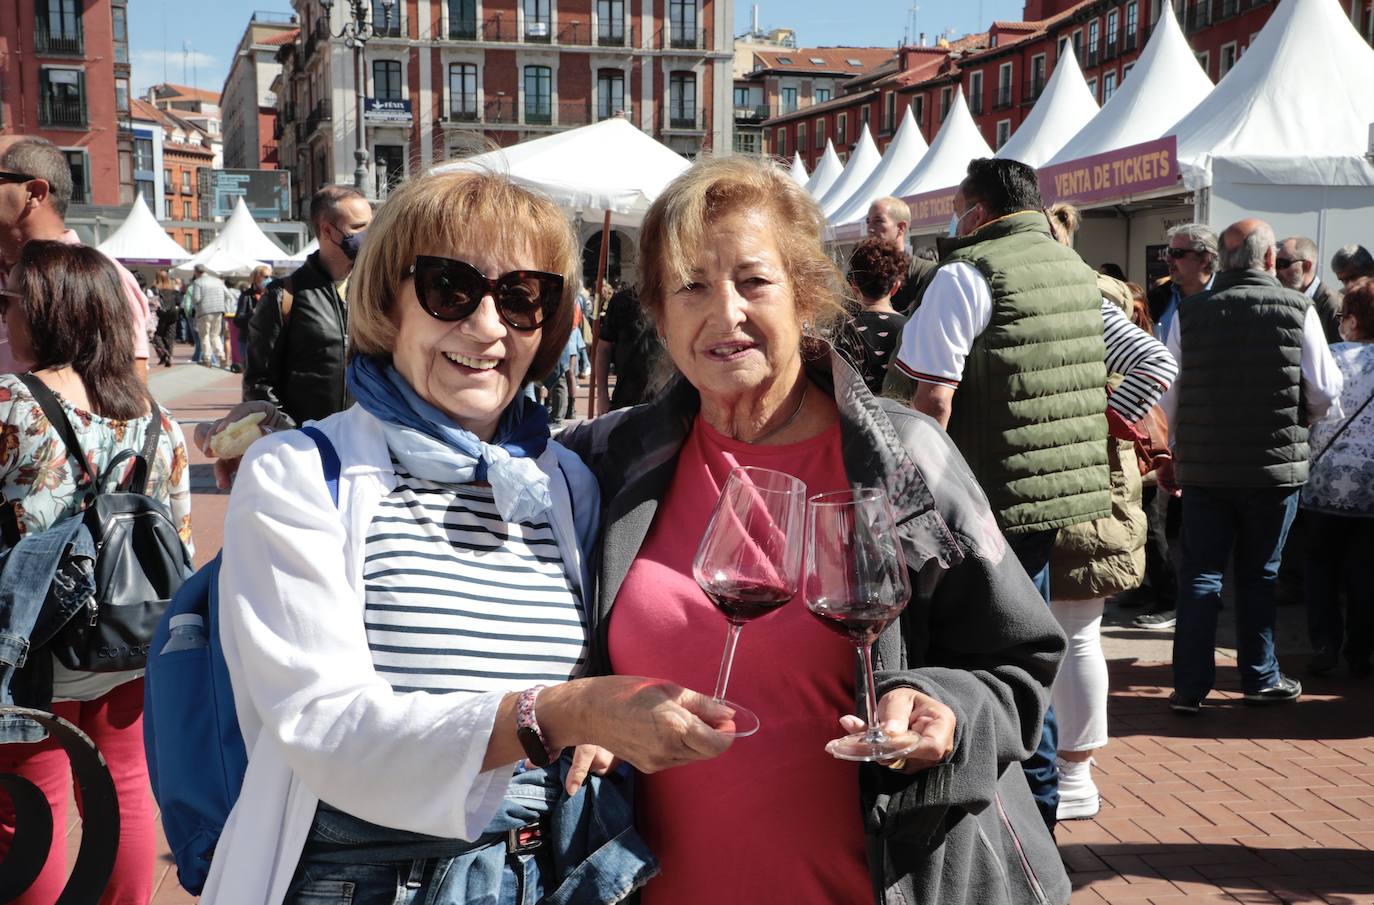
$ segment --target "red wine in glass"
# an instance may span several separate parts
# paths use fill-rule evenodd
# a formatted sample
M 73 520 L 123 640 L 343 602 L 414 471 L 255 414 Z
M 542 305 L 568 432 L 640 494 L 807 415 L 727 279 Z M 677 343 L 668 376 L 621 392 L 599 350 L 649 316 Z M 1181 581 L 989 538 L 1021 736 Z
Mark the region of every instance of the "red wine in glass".
M 738 579 L 725 579 L 718 581 L 709 581 L 701 586 L 711 600 L 725 615 L 728 621 L 735 624 L 743 624 L 766 614 L 788 602 L 796 591 L 782 585 Z
M 729 474 L 694 558 L 693 578 L 727 619 L 728 633 L 713 699 L 734 710 L 734 736 L 749 736 L 759 729 L 759 718 L 750 710 L 724 698 L 742 625 L 784 605 L 796 595 L 800 582 L 806 487 L 798 478 L 774 470 L 739 466 Z
M 830 742 L 825 749 L 837 758 L 858 761 L 879 761 L 899 758 L 917 749 L 921 735 L 908 731 L 889 737 L 876 720 L 876 696 L 871 657 L 872 642 L 904 611 L 910 596 L 910 582 L 891 507 L 884 492 L 876 487 L 859 489 L 812 496 L 808 502 L 804 588 L 808 608 L 826 627 L 849 639 L 857 648 L 863 665 L 866 730 Z

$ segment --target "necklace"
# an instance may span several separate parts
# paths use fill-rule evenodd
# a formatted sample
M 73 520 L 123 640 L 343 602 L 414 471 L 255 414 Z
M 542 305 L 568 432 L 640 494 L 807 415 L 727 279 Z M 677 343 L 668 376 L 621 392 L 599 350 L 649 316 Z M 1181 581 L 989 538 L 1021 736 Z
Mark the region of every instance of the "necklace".
M 809 381 L 803 381 L 803 392 L 795 409 L 784 422 L 752 440 L 744 441 L 752 445 L 756 445 L 780 433 L 792 424 L 798 417 L 804 404 L 809 388 Z

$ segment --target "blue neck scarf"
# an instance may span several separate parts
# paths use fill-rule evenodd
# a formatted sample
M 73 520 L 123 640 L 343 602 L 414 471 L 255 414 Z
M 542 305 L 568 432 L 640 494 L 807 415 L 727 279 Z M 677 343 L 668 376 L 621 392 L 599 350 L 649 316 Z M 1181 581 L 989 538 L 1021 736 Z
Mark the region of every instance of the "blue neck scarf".
M 545 516 L 552 508 L 548 475 L 534 462 L 544 451 L 550 439 L 547 417 L 542 406 L 520 394 L 503 411 L 492 443 L 486 443 L 458 425 L 436 407 L 422 399 L 393 366 L 368 356 L 355 356 L 347 368 L 347 386 L 359 405 L 382 422 L 390 451 L 410 473 L 425 480 L 449 484 L 489 481 L 497 507 L 506 522 L 531 522 Z

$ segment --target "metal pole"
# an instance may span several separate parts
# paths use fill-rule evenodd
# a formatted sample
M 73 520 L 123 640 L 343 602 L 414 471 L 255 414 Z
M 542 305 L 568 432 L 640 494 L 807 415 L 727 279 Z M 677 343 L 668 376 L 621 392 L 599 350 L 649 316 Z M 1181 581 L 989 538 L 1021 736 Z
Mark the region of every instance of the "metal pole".
M 354 174 L 354 186 L 367 197 L 372 197 L 372 192 L 367 191 L 365 184 L 367 177 L 367 166 L 369 155 L 365 145 L 364 123 L 365 107 L 365 76 L 363 54 L 364 45 L 360 41 L 355 47 L 355 74 L 357 89 L 357 137 L 354 155 L 356 163 Z
M 593 418 L 598 414 L 597 398 L 598 390 L 597 355 L 600 339 L 599 321 L 603 313 L 601 299 L 602 290 L 607 264 L 611 223 L 611 212 L 607 210 L 604 216 L 593 305 L 593 336 L 591 352 L 591 367 L 590 389 L 588 403 L 588 417 Z

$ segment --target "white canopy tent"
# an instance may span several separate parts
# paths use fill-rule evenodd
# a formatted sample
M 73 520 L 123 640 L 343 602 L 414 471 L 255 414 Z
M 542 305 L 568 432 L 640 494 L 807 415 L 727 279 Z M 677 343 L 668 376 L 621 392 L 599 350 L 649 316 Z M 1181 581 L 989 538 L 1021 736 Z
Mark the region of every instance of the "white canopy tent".
M 163 230 L 147 206 L 141 193 L 135 193 L 135 199 L 129 213 L 121 225 L 103 242 L 97 247 L 99 251 L 128 265 L 170 266 L 189 259 L 190 255 Z
M 851 154 L 843 172 L 818 201 L 824 215 L 828 217 L 834 214 L 867 179 L 881 162 L 882 157 L 872 137 L 868 125 L 863 126 L 859 140 Z
M 546 194 L 572 217 L 580 213 L 589 220 L 601 220 L 605 212 L 610 212 L 613 225 L 639 227 L 651 204 L 671 181 L 689 168 L 690 162 L 619 116 L 599 122 L 435 167 L 435 172 L 484 167 L 508 175 L 516 183 Z
M 172 272 L 178 275 L 186 277 L 193 275 L 195 268 L 199 266 L 221 277 L 247 278 L 260 266 L 273 266 L 268 262 L 246 258 L 232 250 L 225 248 L 215 248 L 212 244 L 204 249 L 193 258 L 174 268 Z
M 1334 248 L 1349 242 L 1369 243 L 1368 225 L 1374 218 L 1374 168 L 1368 156 L 1374 112 L 1374 51 L 1355 30 L 1338 0 L 1283 0 L 1242 58 L 1211 95 L 1174 127 L 1185 187 L 1198 191 L 1200 216 L 1218 229 L 1249 215 L 1271 222 L 1279 236 L 1304 234 L 1318 242 L 1323 265 Z
M 812 173 L 805 187 L 814 198 L 819 199 L 839 177 L 843 171 L 844 167 L 837 154 L 831 140 L 827 139 L 825 149 L 820 162 Z
M 844 226 L 860 223 L 866 216 L 869 207 L 875 199 L 891 195 L 898 185 L 920 162 L 929 149 L 908 104 L 900 125 L 881 161 L 868 178 L 829 219 L 832 233 Z
M 918 164 L 894 190 L 892 194 L 905 198 L 923 193 L 957 186 L 966 176 L 969 162 L 977 158 L 992 157 L 993 153 L 975 123 L 961 91 L 957 91 L 947 117 L 925 155 Z
M 301 251 L 291 257 L 292 262 L 303 263 L 308 257 L 319 249 L 319 243 L 318 239 L 312 239 Z
M 233 212 L 216 238 L 198 253 L 175 269 L 180 273 L 191 273 L 197 264 L 220 275 L 246 275 L 239 272 L 243 264 L 262 262 L 275 269 L 289 269 L 293 263 L 291 257 L 263 232 L 250 213 L 244 200 L 240 197 Z M 220 266 L 210 266 L 213 260 Z
M 795 152 L 789 169 L 789 174 L 796 183 L 804 188 L 809 180 L 809 175 L 799 152 Z
M 1113 151 L 1161 138 L 1179 118 L 1180 111 L 1191 111 L 1211 93 L 1213 86 L 1195 56 L 1175 18 L 1172 4 L 1161 4 L 1160 16 L 1149 41 L 1128 76 L 1099 112 L 1055 153 L 1048 163 L 1053 165 Z
M 1030 113 L 1011 138 L 995 155 L 999 158 L 1018 161 L 1035 169 L 1043 166 L 1060 151 L 1068 140 L 1082 129 L 1099 111 L 1098 105 L 1084 78 L 1075 54 L 1071 50 L 1060 58 L 1043 93 Z

